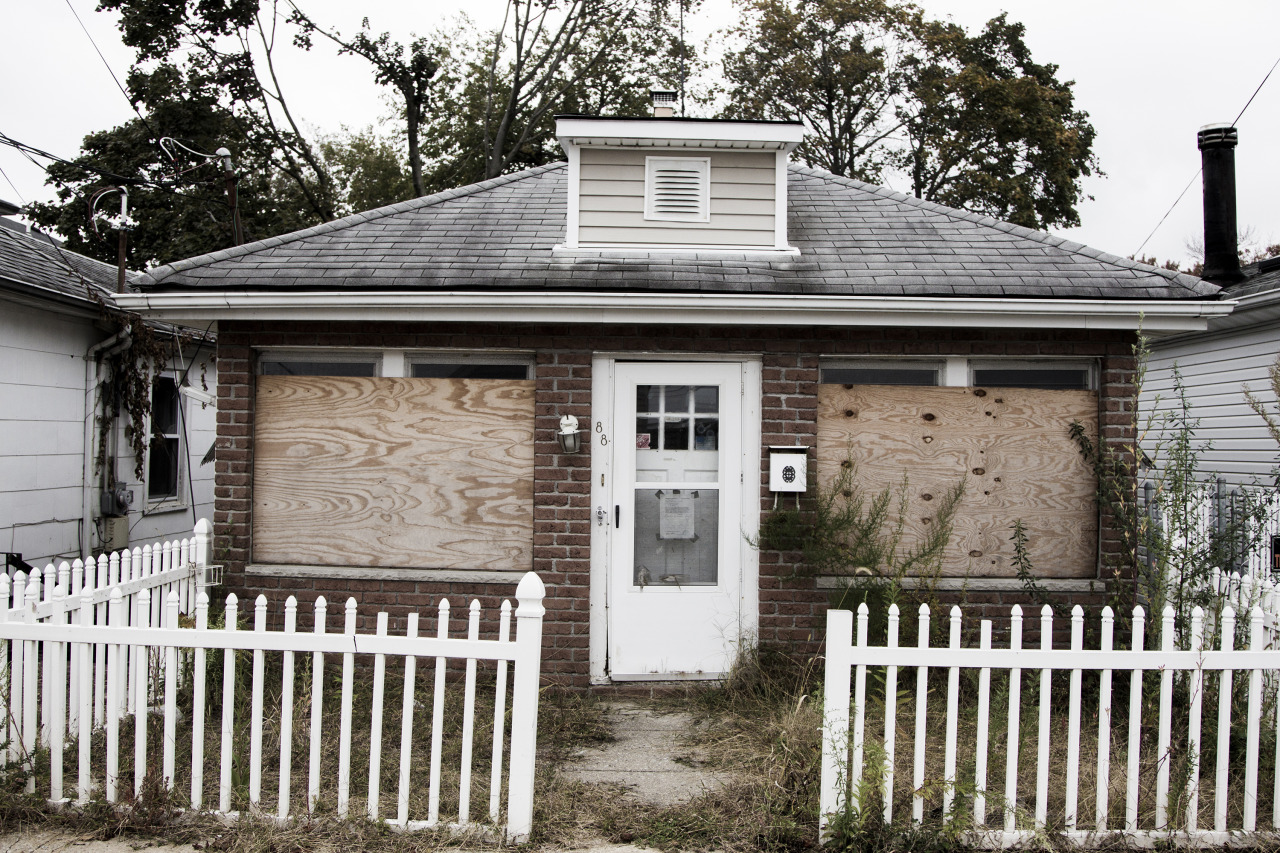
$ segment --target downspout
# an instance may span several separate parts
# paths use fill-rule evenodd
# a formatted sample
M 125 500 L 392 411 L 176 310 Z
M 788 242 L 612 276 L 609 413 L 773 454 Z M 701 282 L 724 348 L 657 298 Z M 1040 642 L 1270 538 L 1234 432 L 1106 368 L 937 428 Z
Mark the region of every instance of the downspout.
M 85 353 L 86 370 L 85 375 L 85 407 L 83 453 L 82 512 L 80 523 L 80 549 L 82 559 L 87 560 L 91 557 L 93 492 L 94 438 L 98 397 L 97 393 L 101 376 L 102 359 L 128 347 L 131 342 L 131 332 L 127 328 L 106 339 L 90 346 Z

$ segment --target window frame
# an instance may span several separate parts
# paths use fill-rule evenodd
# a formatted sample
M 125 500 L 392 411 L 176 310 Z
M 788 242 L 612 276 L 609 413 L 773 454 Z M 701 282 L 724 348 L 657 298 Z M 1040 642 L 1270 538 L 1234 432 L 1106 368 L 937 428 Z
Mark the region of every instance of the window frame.
M 822 356 L 819 367 L 819 382 L 827 384 L 861 384 L 826 379 L 824 374 L 827 369 L 933 369 L 937 371 L 936 385 L 915 387 L 981 387 L 976 382 L 976 371 L 993 369 L 1002 370 L 1083 370 L 1086 374 L 1086 386 L 1082 390 L 1097 391 L 1099 386 L 1099 370 L 1097 360 L 1077 357 L 1045 358 L 1015 358 L 951 356 L 914 357 L 838 356 Z M 1032 386 L 994 386 L 996 387 L 1032 387 Z M 892 383 L 876 383 L 876 385 L 888 385 Z
M 149 437 L 146 454 L 146 481 L 141 485 L 146 495 L 146 505 L 149 512 L 167 509 L 185 509 L 188 505 L 185 489 L 185 463 L 187 447 L 185 436 L 186 412 L 178 374 L 174 371 L 167 370 L 157 373 L 151 380 L 152 400 L 147 429 Z M 157 460 L 156 449 L 157 440 L 174 443 L 175 448 L 172 458 L 173 476 L 173 491 L 162 495 L 152 495 L 153 468 Z M 160 382 L 168 382 L 172 388 L 173 432 L 157 433 L 156 388 Z

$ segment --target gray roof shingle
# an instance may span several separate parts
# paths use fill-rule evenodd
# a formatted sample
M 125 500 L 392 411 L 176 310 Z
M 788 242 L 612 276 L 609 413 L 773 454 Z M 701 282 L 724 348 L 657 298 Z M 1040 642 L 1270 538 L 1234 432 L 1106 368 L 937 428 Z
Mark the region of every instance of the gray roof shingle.
M 790 167 L 788 237 L 800 256 L 721 252 L 713 255 L 650 251 L 605 251 L 551 252 L 565 237 L 566 167 L 560 162 L 356 215 L 294 233 L 158 267 L 133 283 L 145 290 L 208 288 L 242 290 L 284 289 L 639 291 L 852 295 L 895 293 L 910 296 L 1117 299 L 1200 299 L 1217 297 L 1219 288 L 1192 276 L 1155 268 L 1049 235 L 810 168 Z
M 51 244 L 47 239 L 23 233 L 7 228 L 0 228 L 0 277 L 11 285 L 64 298 L 68 297 L 88 303 L 96 302 L 99 297 L 110 300 L 116 286 L 117 272 L 116 268 Z

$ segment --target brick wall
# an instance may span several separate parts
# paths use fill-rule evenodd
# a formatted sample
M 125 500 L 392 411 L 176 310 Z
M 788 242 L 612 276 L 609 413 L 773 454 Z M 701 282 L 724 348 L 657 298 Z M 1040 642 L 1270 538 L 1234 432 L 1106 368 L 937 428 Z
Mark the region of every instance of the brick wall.
M 226 566 L 227 586 L 245 598 L 263 594 L 276 603 L 291 593 L 299 596 L 302 628 L 315 595 L 329 597 L 331 618 L 340 618 L 342 598 L 356 596 L 366 619 L 383 608 L 397 621 L 412 609 L 432 608 L 445 595 L 459 614 L 471 598 L 479 598 L 487 614 L 496 614 L 499 600 L 513 595 L 516 575 L 506 584 L 277 578 L 245 574 L 251 555 L 254 353 L 255 346 L 507 349 L 533 351 L 536 355 L 534 530 L 534 568 L 548 586 L 545 672 L 550 680 L 585 686 L 589 674 L 590 474 L 594 439 L 578 454 L 562 455 L 554 438 L 562 414 L 574 414 L 589 430 L 592 352 L 651 352 L 755 354 L 762 357 L 762 445 L 815 445 L 819 355 L 1079 356 L 1101 359 L 1100 423 L 1103 440 L 1117 444 L 1132 438 L 1134 365 L 1131 333 L 1087 331 L 991 331 L 971 329 L 832 329 L 821 335 L 813 328 L 684 327 L 386 323 L 377 325 L 331 322 L 278 323 L 230 321 L 219 324 L 219 392 L 215 519 L 215 559 Z M 813 580 L 793 578 L 797 554 L 784 552 L 760 553 L 760 640 L 787 643 L 802 653 L 817 650 L 830 591 L 818 589 Z M 1104 517 L 1101 551 L 1113 571 L 1120 556 L 1119 538 Z M 767 460 L 762 447 L 761 511 L 771 509 L 774 499 L 767 489 Z

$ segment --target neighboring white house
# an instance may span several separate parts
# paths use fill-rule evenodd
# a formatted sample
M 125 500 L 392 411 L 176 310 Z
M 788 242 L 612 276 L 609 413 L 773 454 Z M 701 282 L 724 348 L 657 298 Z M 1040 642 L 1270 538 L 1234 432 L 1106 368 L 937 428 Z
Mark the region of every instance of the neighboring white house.
M 153 381 L 152 435 L 140 482 L 123 422 L 110 398 L 111 359 L 122 343 L 112 299 L 116 268 L 68 251 L 0 215 L 0 541 L 8 565 L 37 564 L 170 539 L 190 532 L 197 518 L 212 516 L 213 466 L 200 463 L 214 441 L 216 414 L 212 403 L 200 403 L 199 394 L 179 393 L 184 381 L 195 389 L 216 387 L 212 340 L 196 340 Z M 103 449 L 99 426 L 104 415 L 112 418 Z M 13 215 L 17 208 L 0 202 L 0 214 Z M 164 335 L 176 329 L 155 327 Z

